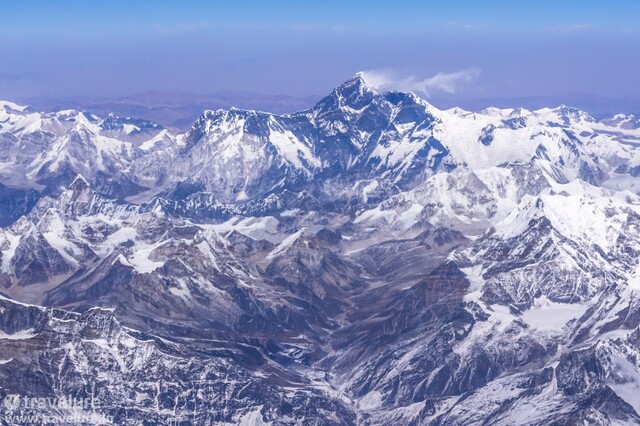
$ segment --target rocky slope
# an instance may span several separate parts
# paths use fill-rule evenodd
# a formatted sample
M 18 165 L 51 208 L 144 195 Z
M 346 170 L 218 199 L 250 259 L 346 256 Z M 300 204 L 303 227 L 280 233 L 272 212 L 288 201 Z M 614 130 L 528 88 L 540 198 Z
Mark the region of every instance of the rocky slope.
M 0 102 L 0 341 L 0 398 L 95 398 L 101 405 L 74 411 L 3 404 L 0 412 L 6 425 L 14 415 L 59 416 L 78 414 L 100 416 L 92 423 L 268 424 L 385 425 L 408 424 L 640 424 L 640 198 L 637 177 L 640 166 L 639 133 L 633 117 L 620 115 L 598 123 L 585 112 L 564 106 L 533 111 L 520 109 L 440 110 L 411 93 L 376 93 L 358 74 L 306 112 L 284 115 L 234 109 L 204 112 L 187 133 L 175 134 L 147 121 L 71 111 L 43 114 L 9 102 Z

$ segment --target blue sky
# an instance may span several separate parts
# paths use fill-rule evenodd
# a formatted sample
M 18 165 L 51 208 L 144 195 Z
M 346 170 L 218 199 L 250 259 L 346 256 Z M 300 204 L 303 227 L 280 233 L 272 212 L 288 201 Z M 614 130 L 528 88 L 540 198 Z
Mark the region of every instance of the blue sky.
M 322 95 L 361 69 L 385 75 L 390 86 L 397 82 L 433 81 L 425 96 L 454 99 L 495 97 L 519 99 L 536 95 L 560 100 L 578 95 L 613 98 L 640 98 L 640 1 L 547 0 L 529 1 L 326 1 L 322 2 L 282 1 L 89 1 L 5 1 L 0 8 L 0 98 L 25 98 L 31 96 L 120 96 L 152 90 L 188 91 L 202 94 L 228 90 L 241 90 L 263 94 Z M 435 76 L 464 75 L 447 86 L 438 85 Z

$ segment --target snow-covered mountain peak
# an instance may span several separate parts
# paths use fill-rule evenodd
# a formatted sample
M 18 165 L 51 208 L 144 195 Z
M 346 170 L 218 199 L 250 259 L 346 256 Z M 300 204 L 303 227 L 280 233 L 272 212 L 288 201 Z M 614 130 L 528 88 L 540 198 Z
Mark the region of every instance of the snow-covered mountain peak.
M 92 189 L 90 184 L 86 178 L 79 173 L 65 191 L 61 193 L 54 203 L 61 212 L 66 212 L 74 216 L 97 202 L 99 203 L 105 200 Z M 43 203 L 43 207 L 52 204 L 45 198 L 38 204 Z M 37 211 L 39 206 L 35 206 Z
M 334 89 L 331 94 L 319 101 L 313 109 L 319 114 L 325 114 L 341 110 L 347 114 L 351 114 L 362 110 L 372 103 L 376 95 L 372 88 L 367 84 L 362 74 L 358 74 L 349 80 L 343 83 Z
M 158 132 L 164 129 L 161 126 L 148 120 L 140 120 L 129 117 L 124 118 L 115 116 L 114 114 L 110 113 L 106 118 L 101 121 L 99 125 L 100 129 L 111 134 L 121 133 L 125 135 L 137 135 L 135 134 Z
M 74 179 L 69 186 L 69 190 L 76 191 L 83 191 L 90 188 L 90 185 L 86 178 L 82 175 L 81 174 L 77 174 L 77 175 Z
M 568 106 L 563 104 L 555 108 L 543 108 L 536 111 L 535 112 L 548 121 L 564 125 L 570 125 L 573 123 L 581 124 L 588 123 L 594 123 L 597 121 L 586 112 L 578 108 Z
M 617 114 L 612 117 L 607 119 L 602 120 L 603 123 L 610 127 L 627 130 L 633 130 L 640 129 L 640 119 L 633 114 Z
M 507 217 L 495 226 L 496 234 L 507 239 L 513 238 L 530 231 L 533 222 L 543 219 L 559 235 L 575 243 L 582 244 L 586 247 L 597 245 L 601 250 L 609 251 L 614 247 L 620 235 L 621 230 L 629 218 L 629 214 L 636 215 L 640 214 L 640 209 L 637 205 L 629 204 L 629 200 L 619 197 L 612 193 L 585 183 L 578 185 L 572 183 L 564 185 L 555 185 L 555 189 L 547 189 L 537 196 L 526 195 L 517 207 L 513 209 Z
M 444 111 L 452 114 L 463 117 L 473 114 L 475 114 L 473 112 L 465 110 L 459 107 L 453 107 L 446 110 Z
M 3 296 L 84 313 L 46 311 L 61 323 L 48 331 L 27 316 L 16 331 L 0 320 L 0 339 L 9 352 L 0 354 L 1 395 L 22 389 L 11 377 L 26 377 L 44 395 L 57 393 L 61 371 L 69 371 L 69 393 L 82 396 L 92 392 L 99 374 L 101 400 L 117 422 L 165 424 L 170 417 L 207 423 L 358 424 L 521 424 L 521 413 L 536 412 L 535 424 L 610 424 L 609 419 L 640 420 L 634 409 L 640 377 L 638 278 L 640 274 L 640 154 L 637 130 L 592 121 L 584 112 L 567 107 L 541 109 L 438 110 L 413 93 L 376 93 L 360 74 L 336 88 L 313 108 L 286 116 L 234 108 L 204 112 L 187 133 L 176 135 L 149 122 L 113 116 L 99 117 L 75 111 L 35 113 L 0 106 L 0 211 L 4 224 L 0 231 L 0 309 L 15 310 Z M 114 343 L 110 316 L 132 329 L 160 334 L 163 355 L 149 352 L 150 339 Z M 68 333 L 75 321 L 92 323 L 88 335 Z M 633 380 L 610 374 L 622 362 Z M 105 316 L 90 308 L 111 308 Z M 633 117 L 614 116 L 620 124 Z M 178 384 L 168 390 L 156 383 Z
M 265 123 L 272 114 L 233 107 L 227 110 L 221 109 L 205 111 L 198 119 L 187 134 L 185 138 L 190 139 L 194 134 L 196 138 L 202 135 L 212 133 L 228 133 L 241 131 L 245 131 L 245 124 L 249 124 L 247 130 L 255 132 Z
M 29 107 L 17 104 L 13 102 L 0 100 L 0 109 L 4 109 L 6 111 L 12 111 L 23 112 Z
M 480 113 L 479 114 L 485 115 L 493 117 L 507 117 L 511 115 L 515 110 L 515 108 L 502 108 L 492 107 L 488 107 L 478 112 Z
M 353 87 L 357 87 L 357 90 L 364 92 L 365 91 L 374 91 L 374 87 L 367 81 L 365 73 L 360 71 L 353 75 L 351 78 L 339 86 L 343 88 Z

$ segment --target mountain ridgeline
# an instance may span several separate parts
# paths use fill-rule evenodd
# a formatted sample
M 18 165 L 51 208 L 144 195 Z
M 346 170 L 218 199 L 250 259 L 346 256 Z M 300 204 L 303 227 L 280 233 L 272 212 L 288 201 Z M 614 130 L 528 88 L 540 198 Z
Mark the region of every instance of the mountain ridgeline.
M 123 425 L 154 424 L 329 425 L 640 424 L 640 130 L 636 117 L 620 114 L 601 122 L 576 108 L 440 110 L 412 93 L 376 92 L 359 73 L 308 110 L 285 115 L 237 109 L 205 111 L 186 133 L 177 134 L 149 121 L 110 115 L 105 118 L 74 110 L 40 113 L 8 101 L 0 105 L 0 396 L 99 399 L 99 408 L 70 408 L 62 414 L 99 414 L 102 422 Z M 0 405 L 0 425 L 13 414 L 59 415 L 61 408 L 16 407 Z

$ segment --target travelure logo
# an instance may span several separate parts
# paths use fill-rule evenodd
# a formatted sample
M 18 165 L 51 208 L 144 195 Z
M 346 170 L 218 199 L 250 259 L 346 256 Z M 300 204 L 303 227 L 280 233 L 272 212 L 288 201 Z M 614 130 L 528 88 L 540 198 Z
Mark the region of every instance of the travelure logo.
M 18 395 L 7 395 L 4 400 L 3 403 L 4 407 L 9 410 L 12 411 L 16 409 L 20 406 L 20 396 Z
M 10 394 L 5 397 L 3 401 L 3 406 L 10 411 L 14 411 L 19 408 L 30 409 L 67 409 L 78 408 L 84 410 L 97 409 L 99 406 L 98 400 L 93 398 L 75 398 L 71 396 L 55 397 L 26 397 L 15 394 Z

